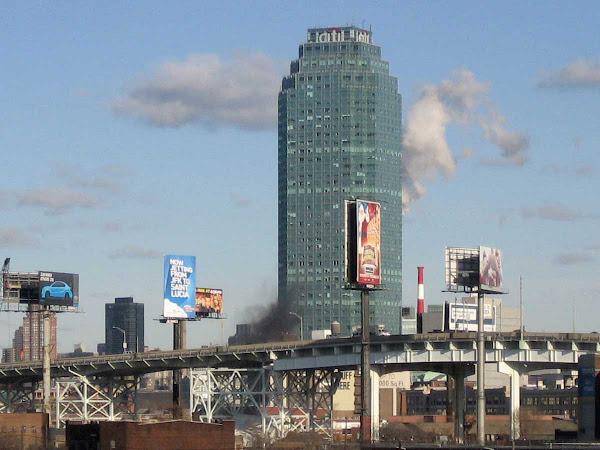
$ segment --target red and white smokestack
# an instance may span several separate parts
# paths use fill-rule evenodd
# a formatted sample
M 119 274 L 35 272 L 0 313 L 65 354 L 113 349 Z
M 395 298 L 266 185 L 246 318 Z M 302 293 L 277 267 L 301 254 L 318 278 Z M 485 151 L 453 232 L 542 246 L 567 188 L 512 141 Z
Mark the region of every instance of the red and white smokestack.
M 424 284 L 424 267 L 420 266 L 418 268 L 418 286 L 417 299 L 418 297 L 417 312 L 419 314 L 423 314 L 425 307 Z

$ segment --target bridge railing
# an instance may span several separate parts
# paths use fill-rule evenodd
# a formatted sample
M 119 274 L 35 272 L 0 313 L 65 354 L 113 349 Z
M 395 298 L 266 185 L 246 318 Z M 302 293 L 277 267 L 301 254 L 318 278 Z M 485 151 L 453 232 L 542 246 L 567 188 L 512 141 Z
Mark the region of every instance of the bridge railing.
M 297 341 L 228 346 L 215 346 L 173 351 L 156 351 L 95 356 L 75 358 L 60 358 L 52 362 L 52 367 L 62 367 L 66 366 L 102 364 L 134 361 L 197 357 L 208 357 L 217 355 L 232 354 L 278 352 L 334 345 L 355 345 L 359 339 L 346 337 L 314 341 Z M 600 343 L 600 333 L 548 333 L 526 332 L 521 336 L 519 331 L 505 333 L 486 333 L 486 341 L 518 341 L 522 340 L 532 342 L 551 341 L 590 343 Z M 434 333 L 411 335 L 381 336 L 374 337 L 373 344 L 382 343 L 438 342 L 457 341 L 472 341 L 476 337 L 476 332 L 456 332 L 452 333 Z M 0 364 L 0 370 L 33 370 L 42 368 L 42 361 L 23 361 Z
M 284 342 L 230 346 L 217 346 L 171 351 L 156 351 L 93 356 L 74 358 L 59 358 L 53 361 L 51 366 L 56 367 L 78 365 L 105 364 L 139 360 L 159 360 L 167 358 L 207 356 L 213 356 L 217 354 L 250 353 L 277 351 L 284 351 L 298 348 L 312 343 L 314 341 L 292 341 L 288 342 Z M 4 363 L 0 364 L 0 369 L 11 370 L 28 370 L 42 367 L 42 361 L 24 361 L 20 362 Z

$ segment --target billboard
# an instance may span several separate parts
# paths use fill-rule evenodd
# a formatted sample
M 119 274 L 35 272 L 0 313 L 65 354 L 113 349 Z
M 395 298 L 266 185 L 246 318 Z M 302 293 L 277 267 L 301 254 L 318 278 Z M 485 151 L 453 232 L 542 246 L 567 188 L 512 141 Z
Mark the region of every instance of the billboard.
M 373 285 L 381 285 L 381 207 L 380 203 L 358 200 L 357 199 L 356 204 L 357 248 L 357 282 L 360 284 Z
M 596 393 L 596 372 L 594 367 L 578 367 L 578 397 L 595 397 Z
M 485 290 L 498 291 L 502 291 L 502 252 L 498 249 L 487 247 L 479 247 L 479 284 L 481 289 Z
M 453 303 L 449 303 L 449 315 L 448 326 L 450 331 L 469 331 L 478 332 L 478 327 L 477 312 L 478 308 L 477 304 Z M 484 299 L 484 332 L 491 332 L 496 331 L 496 322 L 495 318 L 496 314 L 496 308 L 490 299 Z
M 200 288 L 196 288 L 196 298 L 195 302 L 196 308 L 196 317 L 205 317 L 214 314 L 221 314 L 223 311 L 223 289 Z
M 445 252 L 445 268 L 446 290 L 453 292 L 468 292 L 478 287 L 479 281 L 479 248 L 446 247 Z
M 43 271 L 38 271 L 39 281 L 38 287 L 39 291 L 39 303 L 42 305 L 51 305 L 77 307 L 79 303 L 79 274 Z
M 194 319 L 196 314 L 196 302 L 195 298 L 196 282 L 196 256 L 169 255 L 165 255 L 164 260 L 164 293 L 163 316 L 167 319 Z

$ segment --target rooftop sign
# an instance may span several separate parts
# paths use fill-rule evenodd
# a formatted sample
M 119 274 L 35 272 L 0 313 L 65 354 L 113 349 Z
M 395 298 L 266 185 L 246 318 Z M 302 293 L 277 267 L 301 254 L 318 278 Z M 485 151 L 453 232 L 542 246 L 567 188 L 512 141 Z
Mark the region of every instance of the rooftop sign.
M 325 43 L 328 42 L 357 42 L 372 43 L 372 37 L 369 31 L 351 27 L 349 28 L 333 28 L 311 29 L 308 31 L 307 42 Z

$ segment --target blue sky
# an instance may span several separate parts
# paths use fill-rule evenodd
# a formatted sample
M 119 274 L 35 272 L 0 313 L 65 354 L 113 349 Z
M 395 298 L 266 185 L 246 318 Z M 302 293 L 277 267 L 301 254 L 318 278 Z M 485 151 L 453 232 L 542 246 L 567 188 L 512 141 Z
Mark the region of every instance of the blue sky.
M 3 170 L 0 185 L 0 248 L 2 257 L 12 257 L 12 269 L 71 271 L 80 273 L 82 314 L 63 314 L 59 319 L 59 351 L 69 351 L 77 341 L 91 348 L 104 340 L 104 304 L 117 296 L 130 296 L 146 304 L 146 342 L 152 347 L 170 347 L 171 328 L 153 320 L 161 314 L 162 253 L 196 254 L 198 285 L 224 288 L 228 320 L 224 323 L 225 337 L 263 305 L 275 300 L 277 269 L 276 237 L 277 139 L 274 118 L 278 83 L 310 26 L 372 24 L 374 37 L 398 82 L 407 126 L 418 136 L 432 137 L 419 124 L 441 124 L 430 116 L 429 100 L 447 117 L 428 148 L 414 144 L 405 151 L 408 160 L 425 162 L 406 175 L 424 189 L 403 217 L 404 305 L 416 302 L 416 266 L 425 265 L 427 302 L 442 302 L 444 246 L 494 245 L 504 250 L 505 281 L 511 292 L 503 301 L 517 305 L 519 274 L 525 278 L 526 327 L 531 330 L 569 331 L 573 298 L 578 301 L 578 328 L 583 332 L 597 329 L 600 257 L 600 182 L 600 42 L 597 31 L 600 15 L 596 2 L 451 2 L 177 2 L 174 6 L 152 1 L 119 3 L 63 2 L 1 2 L 0 7 L 0 41 L 4 43 L 0 87 L 0 144 Z M 189 346 L 221 341 L 221 323 L 205 321 L 189 326 Z M 21 316 L 1 315 L 0 346 L 6 346 Z

